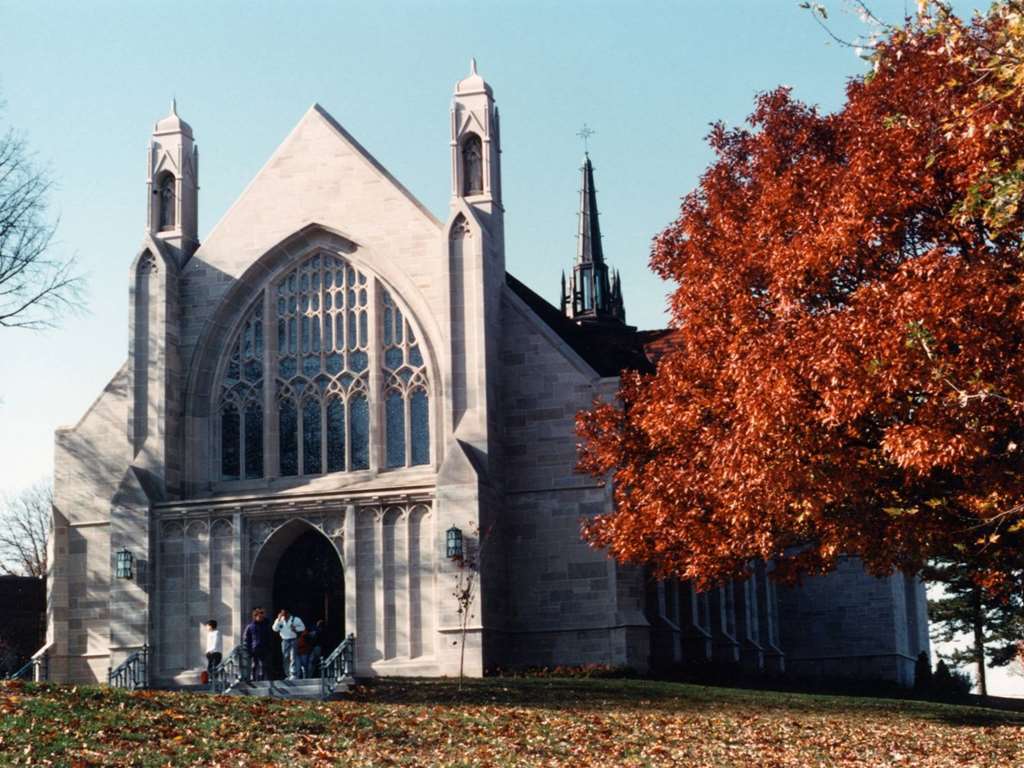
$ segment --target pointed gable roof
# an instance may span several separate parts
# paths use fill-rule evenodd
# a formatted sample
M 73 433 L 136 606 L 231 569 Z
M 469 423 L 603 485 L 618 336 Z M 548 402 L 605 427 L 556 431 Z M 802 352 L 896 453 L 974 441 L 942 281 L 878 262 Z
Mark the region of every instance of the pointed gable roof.
M 436 236 L 444 225 L 430 211 L 320 105 L 314 103 L 216 225 L 196 253 L 195 257 L 236 278 L 265 251 L 313 221 L 342 232 L 363 244 L 378 243 L 400 231 L 413 240 Z
M 334 129 L 339 135 L 344 140 L 355 150 L 362 155 L 363 159 L 373 168 L 404 194 L 407 199 L 440 228 L 443 223 L 399 181 L 339 123 L 318 103 L 314 103 L 307 112 L 307 116 L 311 113 L 316 113 Z

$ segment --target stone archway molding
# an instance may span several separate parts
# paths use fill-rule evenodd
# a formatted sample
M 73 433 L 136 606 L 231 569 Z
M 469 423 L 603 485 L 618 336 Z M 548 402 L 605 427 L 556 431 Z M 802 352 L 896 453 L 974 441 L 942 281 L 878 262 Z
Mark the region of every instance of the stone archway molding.
M 247 521 L 247 542 L 250 567 L 248 575 L 251 580 L 256 574 L 257 566 L 265 555 L 271 556 L 275 564 L 284 550 L 309 528 L 318 531 L 330 541 L 344 568 L 344 528 L 345 516 L 343 512 L 333 514 L 262 518 Z
M 244 623 L 247 623 L 252 610 L 259 606 L 271 612 L 275 571 L 282 555 L 300 536 L 309 531 L 315 531 L 326 538 L 334 550 L 343 573 L 345 569 L 343 538 L 344 514 L 338 514 L 312 518 L 300 517 L 267 519 L 250 521 L 248 541 L 251 554 L 246 605 L 243 610 Z

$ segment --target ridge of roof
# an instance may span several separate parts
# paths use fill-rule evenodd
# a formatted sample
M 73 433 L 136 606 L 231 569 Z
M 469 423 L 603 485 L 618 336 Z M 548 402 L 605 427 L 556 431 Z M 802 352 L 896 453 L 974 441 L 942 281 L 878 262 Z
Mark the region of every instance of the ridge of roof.
M 646 353 L 646 344 L 659 340 L 672 333 L 671 329 L 639 331 L 632 327 L 619 325 L 578 324 L 566 317 L 555 307 L 507 271 L 506 284 L 529 308 L 602 377 L 619 376 L 623 370 L 632 370 L 644 373 L 654 373 L 654 362 Z

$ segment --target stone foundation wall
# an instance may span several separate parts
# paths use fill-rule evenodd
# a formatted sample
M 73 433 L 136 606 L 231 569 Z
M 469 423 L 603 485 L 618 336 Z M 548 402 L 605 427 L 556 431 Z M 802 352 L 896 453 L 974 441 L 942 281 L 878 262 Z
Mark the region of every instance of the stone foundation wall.
M 880 579 L 869 575 L 858 558 L 847 557 L 841 559 L 835 571 L 827 576 L 807 578 L 799 586 L 779 589 L 781 644 L 787 656 L 787 666 L 793 674 L 822 677 L 876 678 L 906 685 L 913 684 L 914 661 L 921 651 L 928 651 L 926 602 L 919 580 L 899 573 Z
M 542 668 L 552 669 L 560 666 L 575 666 L 595 664 L 623 667 L 629 666 L 631 655 L 626 633 L 620 629 L 594 629 L 590 630 L 558 630 L 547 632 L 525 632 L 509 634 L 505 641 L 507 652 L 503 669 Z

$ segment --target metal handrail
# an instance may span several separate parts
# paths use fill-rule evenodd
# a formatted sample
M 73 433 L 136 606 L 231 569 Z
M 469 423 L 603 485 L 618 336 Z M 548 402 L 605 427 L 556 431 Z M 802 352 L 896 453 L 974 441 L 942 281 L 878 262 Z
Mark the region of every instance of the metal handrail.
M 48 680 L 49 670 L 49 659 L 48 652 L 53 645 L 53 642 L 48 642 L 31 656 L 27 662 L 15 672 L 7 677 L 8 680 L 26 679 L 31 672 L 31 679 L 35 682 L 40 682 Z
M 236 645 L 222 661 L 213 670 L 210 676 L 210 688 L 213 693 L 227 693 L 247 676 L 249 669 L 248 655 L 242 645 Z
M 118 667 L 108 670 L 108 683 L 110 687 L 122 688 L 132 690 L 148 687 L 148 661 L 149 649 L 148 645 L 143 645 L 141 649 L 130 654 Z
M 321 697 L 325 699 L 332 695 L 340 683 L 347 679 L 353 679 L 355 666 L 355 634 L 349 634 L 345 639 L 326 659 L 321 662 Z
M 16 671 L 6 677 L 7 680 L 17 680 L 24 679 L 28 676 L 29 672 L 33 672 L 37 663 L 34 659 L 30 659 L 25 664 Z

